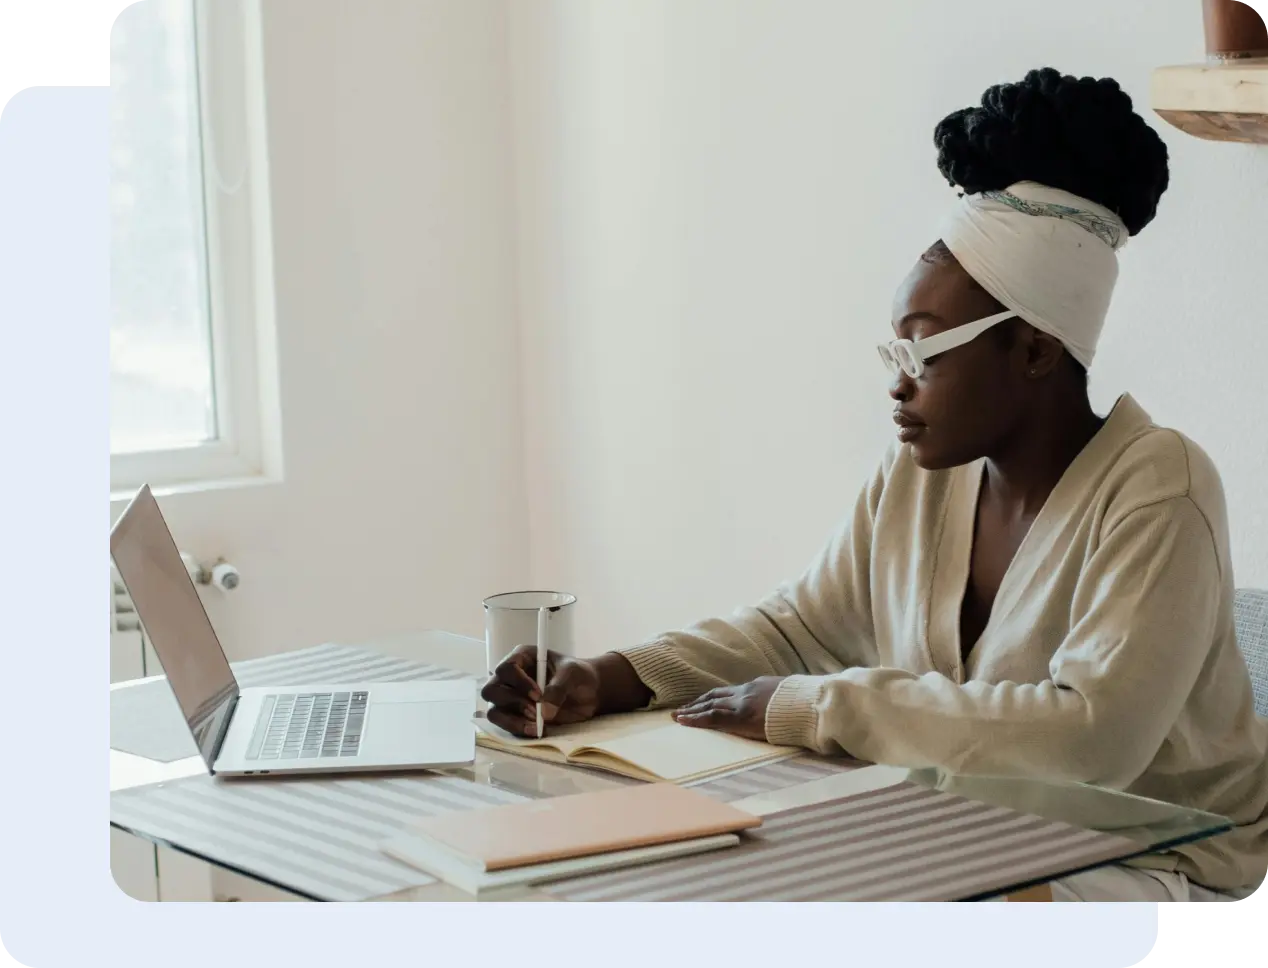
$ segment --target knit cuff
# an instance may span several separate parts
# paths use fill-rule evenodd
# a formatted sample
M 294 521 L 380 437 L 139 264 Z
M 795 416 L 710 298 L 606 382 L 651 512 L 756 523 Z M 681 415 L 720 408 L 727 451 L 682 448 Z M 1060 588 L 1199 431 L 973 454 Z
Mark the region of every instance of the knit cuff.
M 766 710 L 765 731 L 767 742 L 773 745 L 816 749 L 816 744 L 819 715 L 816 707 L 823 687 L 822 677 L 795 675 L 784 679 L 777 688 Z
M 699 675 L 681 658 L 673 647 L 663 640 L 656 640 L 642 645 L 616 650 L 621 655 L 630 663 L 641 682 L 654 693 L 649 708 L 679 706 L 700 696 L 704 690 L 701 686 Z

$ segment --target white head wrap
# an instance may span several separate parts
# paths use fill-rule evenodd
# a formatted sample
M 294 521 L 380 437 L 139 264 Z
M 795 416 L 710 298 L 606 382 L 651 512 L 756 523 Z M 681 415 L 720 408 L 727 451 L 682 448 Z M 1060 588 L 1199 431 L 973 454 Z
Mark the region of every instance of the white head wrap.
M 1129 231 L 1117 214 L 1080 196 L 1032 182 L 1018 182 L 1002 192 L 986 192 L 963 196 L 944 225 L 941 238 L 963 268 L 989 293 L 1031 325 L 1061 341 L 1074 358 L 1087 368 L 1091 364 L 1118 276 L 1117 251 L 1127 242 Z

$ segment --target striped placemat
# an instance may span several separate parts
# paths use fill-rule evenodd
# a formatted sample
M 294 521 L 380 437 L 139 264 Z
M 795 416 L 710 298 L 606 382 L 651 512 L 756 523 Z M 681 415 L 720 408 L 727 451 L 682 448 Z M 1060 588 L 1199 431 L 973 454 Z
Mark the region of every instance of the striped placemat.
M 280 778 L 229 781 L 198 776 L 111 794 L 111 824 L 153 840 L 170 843 L 210 861 L 314 900 L 360 901 L 435 882 L 433 878 L 380 853 L 378 843 L 423 817 L 456 810 L 470 810 L 527 799 L 503 790 L 452 777 L 426 774 L 396 777 Z
M 730 802 L 759 794 L 785 789 L 863 766 L 861 762 L 845 759 L 828 759 L 806 754 L 798 757 L 758 766 L 720 778 L 689 784 L 693 789 L 725 802 Z
M 319 900 L 344 901 L 363 900 L 434 882 L 433 878 L 381 854 L 377 844 L 419 818 L 448 810 L 476 809 L 525 799 L 515 793 L 453 777 L 420 774 L 405 776 L 307 777 L 229 780 L 198 776 L 111 794 L 111 823 L 145 837 L 177 845 L 214 863 L 234 869 L 297 894 Z M 460 677 L 458 672 L 345 646 L 326 645 L 291 653 L 234 663 L 234 673 L 242 686 L 285 686 L 324 681 L 383 682 Z M 112 692 L 112 747 L 167 761 L 196 754 L 183 719 L 165 680 Z M 727 801 L 807 782 L 856 764 L 806 757 L 764 765 L 698 785 L 702 792 Z M 187 747 L 171 741 L 173 736 L 185 740 Z
M 359 682 L 370 683 L 432 679 L 463 678 L 462 674 L 449 669 L 391 657 L 366 649 L 329 644 L 283 654 L 232 663 L 233 674 L 241 687 L 266 686 L 284 687 L 326 682 Z M 199 754 L 166 679 L 111 691 L 111 748 L 162 762 L 170 762 Z
M 420 818 L 457 809 L 473 809 L 523 801 L 521 795 L 451 776 L 421 774 L 404 776 L 292 776 L 285 778 L 227 780 L 196 776 L 110 794 L 110 823 L 151 839 L 168 842 L 216 863 L 318 901 L 358 901 L 433 883 L 434 879 L 379 852 L 378 844 Z M 835 772 L 830 761 L 791 761 L 764 766 L 701 785 L 697 789 L 726 801 L 786 787 Z
M 453 777 L 426 774 L 395 777 L 309 777 L 225 780 L 198 776 L 111 794 L 111 823 L 147 838 L 176 845 L 206 859 L 306 897 L 334 901 L 364 900 L 435 882 L 433 878 L 383 855 L 377 845 L 421 817 L 451 810 L 474 809 L 527 799 L 515 793 Z M 810 758 L 766 765 L 696 787 L 711 796 L 728 801 L 817 779 L 843 767 Z
M 568 901 L 937 901 L 970 899 L 1139 853 L 1140 845 L 1133 841 L 1035 817 L 902 782 L 895 786 L 770 815 L 740 846 L 717 854 L 659 862 L 631 870 L 584 876 L 544 886 L 546 893 Z

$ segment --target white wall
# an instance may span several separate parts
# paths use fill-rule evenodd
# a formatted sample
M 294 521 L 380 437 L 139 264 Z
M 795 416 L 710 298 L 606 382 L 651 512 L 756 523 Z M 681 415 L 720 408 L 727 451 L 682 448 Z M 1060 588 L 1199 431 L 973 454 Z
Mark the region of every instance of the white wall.
M 231 657 L 429 627 L 479 633 L 481 595 L 521 584 L 527 578 L 528 554 L 519 398 L 505 5 L 498 0 L 264 0 L 264 17 L 285 470 L 284 484 L 167 497 L 161 503 L 181 547 L 205 557 L 226 556 L 242 569 L 242 586 L 230 595 L 203 596 Z
M 926 244 L 952 195 L 936 171 L 931 129 L 950 110 L 976 102 L 985 87 L 1038 66 L 1119 78 L 1147 114 L 1150 69 L 1202 58 L 1201 6 L 1193 0 L 1076 0 L 1060 5 L 993 0 L 894 0 L 880 5 L 813 0 L 535 0 L 512 5 L 512 25 L 529 481 L 534 578 L 580 594 L 579 650 L 594 652 L 749 601 L 802 568 L 849 505 L 891 433 L 885 375 L 872 346 L 888 334 L 891 291 Z M 1223 472 L 1232 518 L 1237 576 L 1242 584 L 1268 585 L 1267 385 L 1260 372 L 1268 347 L 1261 269 L 1268 263 L 1268 148 L 1198 142 L 1149 115 L 1171 148 L 1174 181 L 1157 222 L 1125 251 L 1122 283 L 1094 373 L 1094 401 L 1103 409 L 1125 388 L 1159 419 L 1188 433 L 1211 452 Z
M 891 434 L 885 376 L 872 345 L 888 333 L 891 291 L 928 241 L 951 195 L 936 172 L 931 128 L 948 111 L 975 101 L 986 86 L 1041 65 L 1120 78 L 1145 110 L 1151 68 L 1201 58 L 1200 5 L 1194 0 L 1075 0 L 1060 6 L 993 0 L 895 0 L 879 5 L 810 0 L 264 0 L 286 481 L 275 486 L 170 497 L 163 504 L 183 548 L 238 563 L 245 579 L 233 596 L 206 598 L 233 656 L 431 626 L 478 633 L 482 594 L 530 583 L 579 593 L 579 651 L 593 652 L 750 601 L 803 567 L 845 510 Z M 1172 149 L 1174 182 L 1158 221 L 1126 250 L 1123 280 L 1093 379 L 1098 405 L 1129 388 L 1156 417 L 1189 433 L 1215 455 L 1229 494 L 1239 581 L 1268 586 L 1268 448 L 1264 428 L 1268 332 L 1258 271 L 1267 263 L 1268 149 L 1197 141 L 1154 121 Z

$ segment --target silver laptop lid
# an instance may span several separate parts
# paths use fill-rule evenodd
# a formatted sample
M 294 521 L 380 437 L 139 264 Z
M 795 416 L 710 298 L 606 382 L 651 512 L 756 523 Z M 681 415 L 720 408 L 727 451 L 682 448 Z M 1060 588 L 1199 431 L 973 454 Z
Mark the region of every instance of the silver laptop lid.
M 140 490 L 110 531 L 111 554 L 207 767 L 211 770 L 240 689 L 168 528 L 148 485 Z

